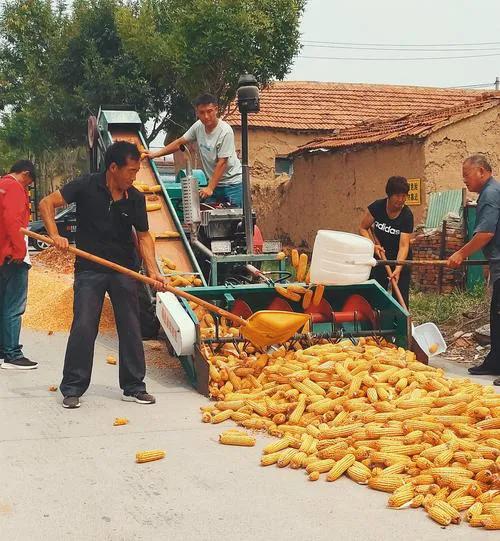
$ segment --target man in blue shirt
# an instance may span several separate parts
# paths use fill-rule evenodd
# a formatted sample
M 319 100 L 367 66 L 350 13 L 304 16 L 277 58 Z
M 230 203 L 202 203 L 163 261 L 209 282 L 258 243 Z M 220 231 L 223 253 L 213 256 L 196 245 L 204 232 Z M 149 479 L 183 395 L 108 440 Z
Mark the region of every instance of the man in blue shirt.
M 465 259 L 475 252 L 482 249 L 489 262 L 490 278 L 490 283 L 493 289 L 490 308 L 490 323 L 491 349 L 484 361 L 481 365 L 469 368 L 469 373 L 476 375 L 500 375 L 500 184 L 492 176 L 492 168 L 484 156 L 477 154 L 466 159 L 463 164 L 463 174 L 464 182 L 469 191 L 479 193 L 477 208 L 476 221 L 473 238 L 459 250 L 450 256 L 448 260 L 448 266 L 455 268 L 459 267 Z M 500 385 L 500 377 L 494 380 L 494 385 Z

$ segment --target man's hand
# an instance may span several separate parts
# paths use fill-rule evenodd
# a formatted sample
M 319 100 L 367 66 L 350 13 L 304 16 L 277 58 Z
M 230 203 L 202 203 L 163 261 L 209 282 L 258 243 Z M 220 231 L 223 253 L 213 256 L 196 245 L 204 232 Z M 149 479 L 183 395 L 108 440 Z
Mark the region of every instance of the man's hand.
M 140 159 L 143 160 L 148 159 L 152 159 L 155 157 L 153 152 L 149 150 L 142 149 L 140 155 Z
M 461 265 L 465 259 L 460 250 L 450 256 L 447 261 L 447 266 L 455 269 L 461 266 Z
M 398 284 L 400 277 L 401 269 L 402 271 L 401 267 L 397 268 L 396 268 L 389 277 L 390 282 Z
M 380 245 L 376 244 L 375 245 L 375 254 L 378 259 L 386 259 L 385 249 Z
M 154 286 L 157 291 L 167 291 L 166 286 L 165 288 L 166 281 L 165 277 L 160 274 L 161 273 L 155 272 L 148 272 L 148 277 L 152 279 L 156 282 Z
M 213 194 L 213 189 L 212 189 L 208 186 L 201 189 L 200 188 L 199 194 L 201 199 L 205 199 L 211 197 Z
M 55 247 L 62 250 L 67 250 L 69 246 L 69 244 L 68 239 L 59 235 L 54 235 L 50 237 L 53 241 Z

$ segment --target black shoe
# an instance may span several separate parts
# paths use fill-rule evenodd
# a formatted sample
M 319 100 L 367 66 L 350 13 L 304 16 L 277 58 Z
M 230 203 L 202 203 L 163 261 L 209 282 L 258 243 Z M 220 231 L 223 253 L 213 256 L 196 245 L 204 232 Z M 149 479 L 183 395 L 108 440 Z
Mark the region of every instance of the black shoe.
M 498 386 L 500 386 L 500 378 L 496 378 L 493 382 L 493 385 Z
M 23 356 L 15 359 L 8 360 L 4 360 L 0 367 L 3 369 L 24 370 L 29 370 L 34 369 L 38 367 L 38 363 L 30 360 Z
M 79 397 L 73 396 L 66 396 L 68 397 L 64 397 L 63 402 L 62 404 L 64 408 L 73 409 L 79 408 L 81 404 L 80 403 Z
M 482 365 L 475 366 L 468 369 L 468 372 L 473 375 L 500 375 L 500 371 L 498 368 L 494 368 L 484 363 L 480 364 Z
M 136 393 L 131 395 L 125 394 L 122 395 L 122 400 L 126 401 L 135 402 L 142 404 L 154 404 L 156 401 L 154 397 L 145 391 L 140 391 Z

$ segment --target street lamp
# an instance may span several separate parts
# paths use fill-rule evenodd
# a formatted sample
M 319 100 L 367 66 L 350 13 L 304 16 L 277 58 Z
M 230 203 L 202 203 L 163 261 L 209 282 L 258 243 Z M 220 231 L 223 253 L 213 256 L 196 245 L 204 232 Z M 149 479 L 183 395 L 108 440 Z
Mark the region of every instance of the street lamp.
M 243 212 L 244 214 L 246 245 L 247 254 L 253 254 L 253 226 L 252 213 L 251 190 L 248 157 L 248 113 L 259 112 L 259 92 L 256 79 L 253 75 L 245 74 L 239 77 L 237 93 L 237 100 L 238 108 L 241 114 L 241 121 L 242 163 Z

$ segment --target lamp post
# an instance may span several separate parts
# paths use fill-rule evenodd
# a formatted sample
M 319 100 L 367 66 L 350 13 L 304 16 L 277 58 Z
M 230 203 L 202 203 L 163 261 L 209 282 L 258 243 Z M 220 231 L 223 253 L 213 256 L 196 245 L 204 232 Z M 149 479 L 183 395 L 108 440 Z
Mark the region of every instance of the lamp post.
M 247 254 L 253 254 L 253 226 L 252 213 L 251 190 L 248 157 L 248 113 L 259 112 L 259 92 L 256 79 L 253 75 L 245 74 L 239 77 L 237 93 L 237 100 L 238 108 L 241 114 L 242 168 L 243 208 L 244 217 L 246 244 L 246 250 Z

